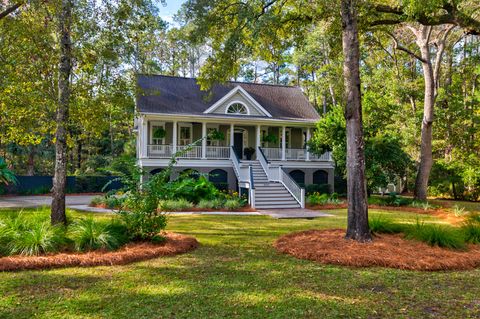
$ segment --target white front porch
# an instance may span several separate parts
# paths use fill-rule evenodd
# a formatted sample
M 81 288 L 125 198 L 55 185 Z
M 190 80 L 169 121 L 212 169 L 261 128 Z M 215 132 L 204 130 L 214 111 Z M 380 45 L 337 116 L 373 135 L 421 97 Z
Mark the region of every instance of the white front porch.
M 244 124 L 204 122 L 162 121 L 139 118 L 139 125 L 138 154 L 140 159 L 162 159 L 171 158 L 173 154 L 186 148 L 190 144 L 201 139 L 198 144 L 181 153 L 179 158 L 197 160 L 227 160 L 231 157 L 230 153 L 234 150 L 239 159 L 258 159 L 257 149 L 261 148 L 266 158 L 273 161 L 326 162 L 332 161 L 330 152 L 319 156 L 308 151 L 307 143 L 311 135 L 311 128 L 284 125 L 280 126 L 264 125 L 260 124 L 252 125 Z M 213 131 L 218 132 L 219 138 L 203 138 Z M 252 154 L 248 155 L 248 149 Z

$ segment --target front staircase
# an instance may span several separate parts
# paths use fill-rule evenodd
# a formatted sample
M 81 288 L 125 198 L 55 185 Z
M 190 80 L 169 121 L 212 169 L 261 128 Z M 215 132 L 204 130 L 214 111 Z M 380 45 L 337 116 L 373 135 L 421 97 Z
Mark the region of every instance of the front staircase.
M 255 190 L 255 209 L 278 209 L 301 208 L 301 206 L 298 202 L 286 188 L 282 183 L 269 181 L 267 176 L 262 166 L 258 160 L 254 161 L 242 161 L 242 164 L 252 165 L 253 178 Z

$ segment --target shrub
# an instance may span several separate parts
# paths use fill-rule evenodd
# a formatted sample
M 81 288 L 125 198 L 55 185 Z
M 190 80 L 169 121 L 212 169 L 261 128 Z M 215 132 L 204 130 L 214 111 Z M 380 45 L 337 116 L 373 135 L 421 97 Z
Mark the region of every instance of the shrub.
M 91 201 L 90 203 L 92 206 L 96 206 L 101 205 L 105 203 L 105 197 L 99 196 L 94 196 Z
M 71 226 L 69 234 L 74 243 L 76 250 L 80 251 L 100 249 L 105 249 L 112 250 L 117 248 L 123 243 L 115 236 L 120 232 L 115 232 L 110 229 L 108 224 L 96 221 L 91 217 L 89 218 L 76 220 Z
M 464 233 L 465 241 L 469 243 L 476 244 L 480 244 L 480 214 L 475 214 L 471 213 L 466 219 L 466 220 L 462 226 L 462 230 Z
M 431 246 L 436 246 L 453 249 L 465 249 L 465 244 L 464 239 L 461 234 L 462 233 L 450 227 L 430 224 L 426 224 L 417 220 L 416 224 L 406 229 L 406 239 L 413 239 L 425 242 Z
M 66 243 L 66 239 L 63 227 L 59 226 L 52 226 L 48 220 L 28 219 L 23 215 L 20 214 L 6 219 L 0 224 L 0 234 L 1 254 L 6 255 L 20 254 L 23 255 L 38 255 L 43 253 L 52 252 L 57 250 Z
M 369 225 L 371 232 L 376 233 L 396 234 L 399 233 L 403 232 L 404 228 L 402 224 L 395 223 L 390 219 L 384 216 L 380 215 L 381 216 L 374 217 L 370 219 L 369 220 Z
M 454 205 L 453 209 L 454 211 L 455 216 L 459 217 L 460 216 L 464 215 L 465 213 L 465 207 L 461 207 L 457 205 Z
M 327 194 L 313 193 L 307 197 L 307 202 L 311 205 L 316 205 L 333 204 L 337 205 L 343 203 L 343 201 L 338 199 L 338 195 L 336 193 L 332 193 L 331 197 Z
M 320 193 L 321 194 L 330 194 L 331 192 L 331 188 L 329 184 L 310 184 L 306 186 L 306 194 Z
M 227 199 L 224 204 L 224 208 L 228 210 L 234 210 L 238 209 L 243 206 L 242 200 L 240 198 L 237 198 L 233 199 Z
M 410 199 L 399 196 L 395 193 L 390 193 L 387 197 L 381 196 L 372 196 L 368 198 L 368 202 L 370 205 L 389 206 L 404 206 L 408 205 L 412 203 L 412 200 Z
M 120 208 L 122 206 L 123 202 L 123 198 L 112 195 L 105 198 L 105 206 L 110 209 Z
M 166 190 L 164 193 L 164 199 L 178 199 L 180 198 L 185 199 L 190 202 L 197 203 L 203 199 L 215 199 L 220 195 L 220 191 L 216 188 L 214 184 L 209 181 L 205 176 L 201 175 L 197 178 L 190 177 L 186 175 L 182 175 L 178 179 L 169 183 L 165 184 Z
M 185 199 L 179 199 L 177 200 L 168 200 L 160 201 L 159 204 L 158 208 L 162 211 L 181 211 L 187 209 L 193 208 L 193 204 Z
M 224 200 L 223 200 L 219 198 L 218 199 L 208 200 L 200 200 L 200 201 L 197 206 L 198 208 L 205 209 L 218 209 L 223 207 L 224 205 Z
M 413 202 L 409 205 L 416 208 L 421 208 L 425 211 L 436 208 L 436 206 L 430 204 L 430 203 L 422 201 L 411 201 Z
M 307 199 L 308 203 L 312 205 L 317 205 L 326 204 L 329 198 L 328 194 L 312 193 L 314 194 L 309 195 Z

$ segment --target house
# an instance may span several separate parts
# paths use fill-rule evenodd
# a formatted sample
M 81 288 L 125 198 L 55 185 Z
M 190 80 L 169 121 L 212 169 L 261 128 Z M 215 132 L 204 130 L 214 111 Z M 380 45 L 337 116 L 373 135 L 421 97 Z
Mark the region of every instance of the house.
M 329 152 L 319 156 L 309 152 L 307 145 L 319 116 L 299 87 L 233 82 L 214 86 L 209 92 L 201 91 L 194 78 L 188 78 L 154 75 L 138 75 L 139 92 L 136 100 L 138 115 L 136 119 L 138 164 L 152 175 L 166 167 L 172 155 L 181 150 L 174 174 L 188 169 L 209 174 L 209 178 L 216 184 L 222 184 L 231 189 L 247 192 L 251 206 L 258 209 L 271 208 L 296 208 L 305 206 L 304 184 L 328 184 L 333 188 L 334 163 Z M 200 139 L 199 144 L 187 149 L 187 145 Z

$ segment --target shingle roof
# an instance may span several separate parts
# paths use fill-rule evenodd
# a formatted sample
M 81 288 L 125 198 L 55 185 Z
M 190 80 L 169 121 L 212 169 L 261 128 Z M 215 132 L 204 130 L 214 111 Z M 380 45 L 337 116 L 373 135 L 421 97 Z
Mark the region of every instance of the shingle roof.
M 137 81 L 139 88 L 139 92 L 137 96 L 137 107 L 139 112 L 144 113 L 156 113 L 205 115 L 203 112 L 234 88 L 239 85 L 246 91 L 263 107 L 271 114 L 274 119 L 316 120 L 320 117 L 299 87 L 289 86 L 247 83 L 239 82 L 229 82 L 219 85 L 214 85 L 210 92 L 201 91 L 194 78 L 188 78 L 157 75 L 139 75 Z

